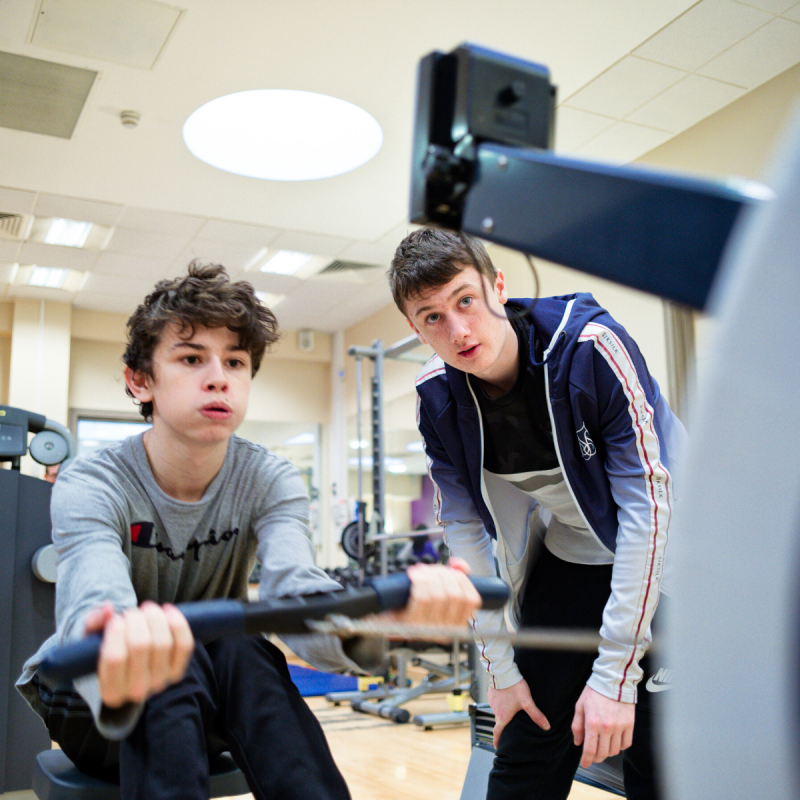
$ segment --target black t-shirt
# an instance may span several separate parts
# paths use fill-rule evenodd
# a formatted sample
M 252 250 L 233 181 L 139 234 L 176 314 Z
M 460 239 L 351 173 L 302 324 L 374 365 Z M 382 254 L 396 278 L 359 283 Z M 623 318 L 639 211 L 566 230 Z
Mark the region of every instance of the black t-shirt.
M 559 466 L 554 444 L 546 396 L 544 367 L 531 364 L 529 357 L 529 324 L 525 318 L 511 317 L 511 323 L 518 338 L 519 350 L 519 370 L 515 385 L 505 395 L 493 399 L 488 396 L 478 381 L 473 384 L 483 420 L 484 450 L 484 467 L 495 474 L 504 475 L 550 470 Z M 536 361 L 540 361 L 543 348 L 542 343 L 534 337 Z

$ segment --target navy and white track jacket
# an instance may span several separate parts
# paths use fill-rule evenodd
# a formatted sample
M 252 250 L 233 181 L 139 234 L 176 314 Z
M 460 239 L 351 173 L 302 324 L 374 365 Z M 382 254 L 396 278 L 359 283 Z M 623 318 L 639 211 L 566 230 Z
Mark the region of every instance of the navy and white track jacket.
M 547 346 L 543 356 L 549 412 L 557 455 L 572 496 L 589 530 L 608 553 L 608 563 L 613 562 L 611 595 L 604 611 L 600 647 L 588 685 L 607 697 L 633 703 L 641 673 L 638 663 L 650 643 L 650 623 L 658 601 L 669 526 L 673 508 L 672 466 L 686 431 L 667 405 L 635 342 L 588 293 L 538 299 L 531 311 L 530 362 L 535 363 L 533 329 Z M 531 498 L 488 492 L 483 472 L 483 434 L 479 407 L 467 375 L 435 357 L 417 375 L 418 425 L 425 444 L 429 472 L 436 486 L 436 514 L 452 553 L 467 560 L 476 575 L 496 575 L 492 540 L 497 539 L 497 559 L 502 577 L 512 586 L 514 619 L 532 561 L 549 517 Z M 476 635 L 494 687 L 506 688 L 521 680 L 510 644 L 495 638 L 506 627 L 502 612 L 478 612 Z M 529 307 L 530 300 L 511 300 L 508 307 Z

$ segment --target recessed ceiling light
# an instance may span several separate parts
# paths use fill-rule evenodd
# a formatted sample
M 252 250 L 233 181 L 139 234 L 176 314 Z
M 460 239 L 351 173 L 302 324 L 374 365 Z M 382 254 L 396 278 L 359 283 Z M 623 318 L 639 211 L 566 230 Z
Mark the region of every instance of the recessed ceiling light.
M 73 247 L 83 247 L 92 229 L 92 223 L 60 218 L 52 218 L 44 239 L 45 244 L 50 244 Z
M 265 263 L 260 267 L 260 271 L 265 272 L 287 275 L 293 275 L 309 262 L 313 258 L 313 254 L 286 250 L 280 250 Z
M 28 280 L 28 285 L 32 286 L 58 289 L 62 288 L 69 274 L 69 270 L 57 268 L 34 266 L 32 271 Z
M 235 174 L 276 181 L 297 181 L 327 178 L 351 171 L 373 158 L 382 146 L 383 134 L 380 126 L 372 115 L 352 103 L 325 95 L 295 90 L 251 90 L 223 96 L 204 104 L 190 115 L 183 127 L 184 140 L 191 153 L 209 165 Z

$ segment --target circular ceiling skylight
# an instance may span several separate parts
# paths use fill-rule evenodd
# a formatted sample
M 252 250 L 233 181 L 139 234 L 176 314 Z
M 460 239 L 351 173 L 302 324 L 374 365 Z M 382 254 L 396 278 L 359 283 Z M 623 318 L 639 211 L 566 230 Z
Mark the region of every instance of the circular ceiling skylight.
M 219 97 L 205 104 L 192 113 L 184 125 L 183 136 L 187 146 L 195 157 L 215 167 L 235 174 L 276 181 L 299 181 L 326 178 L 342 174 L 361 166 L 375 156 L 381 148 L 383 137 L 380 125 L 370 114 L 354 104 L 329 96 L 308 92 L 288 90 L 251 90 Z

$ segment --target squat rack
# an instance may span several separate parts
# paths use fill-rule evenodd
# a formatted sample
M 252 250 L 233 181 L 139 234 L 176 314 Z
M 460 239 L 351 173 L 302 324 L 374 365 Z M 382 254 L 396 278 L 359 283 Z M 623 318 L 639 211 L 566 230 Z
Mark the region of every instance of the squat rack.
M 361 438 L 362 360 L 366 358 L 373 362 L 373 372 L 370 383 L 371 421 L 372 487 L 373 503 L 372 518 L 369 528 L 370 537 L 380 541 L 380 574 L 385 575 L 388 569 L 386 540 L 383 536 L 385 515 L 385 462 L 383 403 L 383 372 L 385 359 L 412 360 L 403 357 L 420 344 L 416 335 L 412 334 L 385 348 L 381 339 L 374 341 L 370 347 L 350 346 L 347 354 L 356 358 L 357 427 L 358 451 L 358 509 L 357 515 L 358 529 L 358 556 L 360 579 L 364 577 L 365 562 L 366 522 L 364 517 L 362 501 L 363 493 L 362 476 L 363 468 Z

